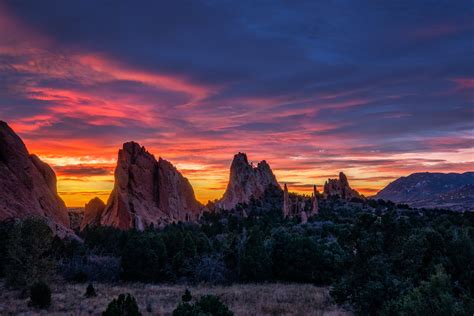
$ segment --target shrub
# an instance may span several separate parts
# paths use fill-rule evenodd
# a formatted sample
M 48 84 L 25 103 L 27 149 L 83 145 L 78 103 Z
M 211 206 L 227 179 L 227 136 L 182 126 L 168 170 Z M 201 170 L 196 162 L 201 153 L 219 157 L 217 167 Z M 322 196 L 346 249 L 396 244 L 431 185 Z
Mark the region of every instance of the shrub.
M 190 304 L 186 302 L 179 304 L 177 308 L 173 312 L 173 316 L 196 316 L 200 315 L 213 316 L 234 316 L 233 312 L 229 310 L 229 308 L 219 300 L 219 298 L 213 295 L 207 295 L 202 297 L 194 304 Z
M 102 314 L 102 316 L 141 316 L 137 303 L 134 297 L 129 294 L 120 294 L 118 298 L 113 300 L 109 303 L 107 308 Z
M 119 280 L 120 274 L 120 258 L 109 256 L 88 255 L 90 256 L 74 256 L 71 258 L 67 258 L 63 259 L 60 265 L 60 269 L 62 274 L 66 280 L 82 283 L 89 281 L 111 282 Z
M 13 228 L 10 235 L 7 246 L 7 255 L 5 269 L 6 282 L 11 286 L 18 287 L 28 287 L 35 283 L 46 279 L 50 274 L 53 269 L 52 243 L 53 237 L 52 231 L 42 219 L 32 218 L 16 223 Z
M 95 289 L 92 284 L 89 284 L 86 289 L 85 297 L 87 297 L 88 298 L 97 296 Z
M 438 265 L 437 272 L 430 277 L 428 281 L 422 281 L 420 286 L 415 288 L 405 295 L 400 298 L 394 305 L 396 310 L 396 314 L 401 315 L 423 315 L 427 314 L 434 315 L 468 315 L 472 312 L 467 311 L 467 305 L 462 302 L 455 297 L 451 283 L 450 277 L 447 275 L 442 267 Z
M 194 273 L 195 281 L 213 284 L 221 284 L 226 282 L 226 275 L 227 271 L 225 263 L 221 256 L 204 256 L 199 259 L 194 269 Z
M 46 283 L 40 281 L 32 285 L 30 289 L 30 293 L 31 305 L 40 308 L 46 308 L 50 306 L 51 302 L 51 291 L 49 287 Z
M 191 301 L 192 297 L 192 296 L 189 290 L 187 289 L 186 288 L 184 295 L 182 295 L 182 300 L 183 302 L 187 302 Z

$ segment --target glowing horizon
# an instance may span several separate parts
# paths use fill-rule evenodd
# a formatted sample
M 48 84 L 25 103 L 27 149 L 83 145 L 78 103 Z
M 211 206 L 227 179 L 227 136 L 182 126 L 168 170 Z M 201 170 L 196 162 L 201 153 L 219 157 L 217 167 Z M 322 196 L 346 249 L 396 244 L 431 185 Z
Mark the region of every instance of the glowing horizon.
M 29 3 L 0 1 L 0 119 L 6 121 L 24 140 L 29 150 L 51 165 L 58 177 L 58 191 L 69 207 L 79 207 L 95 196 L 106 200 L 113 186 L 113 174 L 118 149 L 127 141 L 135 140 L 156 156 L 170 161 L 191 181 L 198 199 L 204 203 L 222 196 L 228 180 L 229 166 L 235 153 L 246 152 L 251 161 L 267 160 L 280 183 L 287 183 L 291 192 L 309 193 L 314 183 L 320 188 L 328 178 L 345 171 L 352 187 L 366 195 L 372 195 L 396 178 L 416 172 L 464 172 L 474 170 L 474 66 L 469 57 L 474 55 L 472 11 L 469 1 L 459 1 L 456 7 L 448 1 L 430 7 L 415 3 L 402 7 L 371 3 L 339 4 L 303 2 L 289 6 L 283 3 L 246 5 L 238 2 L 228 3 L 194 1 L 189 4 L 154 1 L 113 6 L 86 0 L 73 4 L 45 0 Z

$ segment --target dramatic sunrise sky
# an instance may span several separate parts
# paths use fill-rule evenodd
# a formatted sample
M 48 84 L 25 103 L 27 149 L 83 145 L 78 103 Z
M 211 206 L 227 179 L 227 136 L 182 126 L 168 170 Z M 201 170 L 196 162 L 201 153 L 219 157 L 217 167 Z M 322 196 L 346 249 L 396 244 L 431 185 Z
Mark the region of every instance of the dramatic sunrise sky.
M 472 0 L 424 1 L 104 1 L 95 0 L 58 1 L 0 1 L 0 119 L 7 121 L 24 140 L 30 151 L 37 154 L 56 170 L 60 194 L 69 206 L 81 206 L 94 195 L 106 200 L 113 185 L 113 172 L 118 148 L 126 141 L 136 140 L 155 155 L 171 161 L 193 184 L 198 199 L 204 202 L 221 196 L 227 183 L 229 164 L 237 151 L 246 151 L 251 161 L 267 159 L 281 183 L 289 183 L 289 190 L 303 192 L 344 170 L 352 185 L 366 195 L 371 195 L 397 177 L 420 171 L 460 172 L 474 170 L 474 6 Z

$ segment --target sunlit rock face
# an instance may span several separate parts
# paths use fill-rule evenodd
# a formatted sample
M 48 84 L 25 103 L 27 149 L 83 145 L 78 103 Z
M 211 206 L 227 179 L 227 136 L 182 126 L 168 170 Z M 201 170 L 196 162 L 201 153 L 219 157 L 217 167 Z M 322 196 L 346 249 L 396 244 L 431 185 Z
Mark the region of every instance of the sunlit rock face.
M 232 209 L 239 203 L 247 203 L 252 196 L 256 198 L 261 197 L 269 186 L 280 188 L 275 176 L 267 162 L 263 161 L 259 162 L 256 167 L 250 164 L 245 153 L 239 153 L 235 155 L 231 165 L 229 181 L 225 192 L 221 200 L 215 205 L 218 207 L 224 209 Z
M 80 229 L 81 231 L 88 226 L 90 227 L 99 226 L 100 224 L 101 217 L 106 206 L 104 202 L 100 199 L 100 198 L 96 197 L 92 199 L 85 205 L 84 211 L 84 215 L 83 218 L 81 222 Z
M 339 179 L 328 179 L 324 186 L 324 193 L 326 197 L 334 196 L 338 196 L 343 199 L 349 200 L 353 198 L 359 198 L 362 196 L 358 192 L 350 187 L 348 180 L 346 176 L 343 172 L 340 172 Z
M 100 221 L 101 225 L 113 226 L 122 229 L 134 228 L 142 230 L 149 225 L 159 226 L 178 221 L 191 221 L 197 219 L 202 209 L 201 204 L 196 200 L 192 186 L 186 178 L 182 176 L 172 164 L 160 158 L 159 161 L 143 147 L 133 141 L 123 144 L 123 148 L 119 152 L 117 166 L 115 172 L 115 182 L 114 187 Z
M 69 225 L 69 219 L 67 209 L 62 199 L 58 196 L 56 182 L 56 175 L 49 165 L 40 160 L 36 155 L 30 155 L 25 145 L 18 135 L 4 122 L 0 120 L 0 220 L 11 218 L 41 217 L 45 218 L 55 233 L 62 234 L 67 233 Z

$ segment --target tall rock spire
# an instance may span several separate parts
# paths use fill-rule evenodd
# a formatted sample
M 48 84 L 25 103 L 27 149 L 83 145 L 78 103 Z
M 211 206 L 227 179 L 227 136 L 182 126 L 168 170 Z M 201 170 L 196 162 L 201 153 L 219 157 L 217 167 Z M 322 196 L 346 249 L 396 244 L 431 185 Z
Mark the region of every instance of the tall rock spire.
M 348 180 L 346 176 L 343 172 L 339 172 L 339 179 L 328 179 L 324 186 L 324 193 L 326 197 L 334 196 L 338 196 L 343 199 L 349 200 L 352 198 L 359 198 L 362 196 L 358 192 L 350 187 Z
M 133 141 L 125 144 L 119 152 L 117 166 L 115 172 L 115 185 L 101 217 L 101 225 L 117 227 L 123 229 L 135 228 L 141 230 L 151 224 L 158 226 L 178 221 L 187 221 L 196 219 L 201 211 L 202 206 L 195 198 L 193 188 L 187 179 L 169 162 L 160 158 L 159 161 L 143 147 Z
M 317 198 L 317 194 L 318 194 L 316 185 L 314 185 L 313 188 L 312 203 L 312 207 L 310 215 L 311 216 L 317 215 L 319 211 L 318 201 Z
M 283 198 L 284 196 L 283 203 L 283 217 L 287 218 L 290 214 L 290 204 L 288 190 L 286 182 L 284 185 L 284 193 Z
M 275 176 L 272 171 L 268 163 L 264 160 L 258 163 L 256 167 L 249 163 L 245 153 L 239 153 L 235 155 L 230 168 L 230 172 L 229 181 L 225 192 L 221 200 L 215 205 L 219 208 L 228 209 L 232 209 L 239 203 L 248 203 L 251 197 L 260 198 L 264 194 L 266 189 L 270 186 L 276 187 L 281 190 Z

